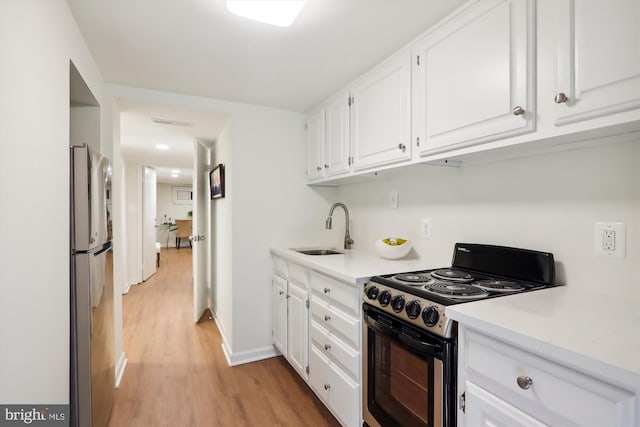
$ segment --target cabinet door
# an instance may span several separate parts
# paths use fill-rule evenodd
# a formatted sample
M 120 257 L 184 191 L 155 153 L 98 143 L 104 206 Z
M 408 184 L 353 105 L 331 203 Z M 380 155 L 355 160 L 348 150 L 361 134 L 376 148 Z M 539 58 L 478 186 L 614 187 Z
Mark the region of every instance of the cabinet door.
M 380 165 L 411 159 L 410 96 L 410 54 L 407 52 L 392 58 L 368 74 L 352 87 L 352 100 L 350 116 L 350 130 L 353 159 L 352 167 L 357 170 L 368 167 Z
M 325 140 L 325 110 L 321 109 L 308 117 L 306 127 L 307 149 L 307 180 L 315 180 L 324 177 L 324 156 L 323 156 Z
M 287 300 L 286 296 L 287 286 L 287 281 L 277 276 L 274 276 L 272 280 L 272 297 L 273 305 L 272 328 L 273 343 L 278 350 L 286 357 L 287 355 Z
M 303 378 L 307 379 L 308 377 L 306 370 L 308 363 L 308 348 L 309 344 L 308 335 L 308 331 L 309 311 L 307 305 L 308 295 L 308 291 L 304 288 L 290 281 L 288 284 L 288 298 L 287 351 L 288 349 L 287 358 L 289 362 L 299 373 Z
M 535 67 L 534 54 L 535 50 L 534 15 L 533 3 L 528 0 L 488 0 L 476 4 L 439 31 L 428 36 L 416 59 L 416 73 L 421 80 L 415 86 L 416 121 L 422 129 L 419 136 L 420 154 L 431 154 L 457 147 L 467 146 L 533 131 L 535 127 L 535 108 L 534 95 Z
M 546 425 L 544 424 L 470 382 L 465 382 L 465 425 L 471 427 L 542 427 Z
M 556 102 L 556 126 L 599 117 L 640 107 L 640 2 L 636 0 L 609 0 L 605 2 L 589 0 L 561 0 L 556 2 L 557 8 L 556 15 L 562 19 L 556 25 L 559 34 L 556 61 L 556 92 L 543 102 Z
M 326 108 L 325 149 L 325 169 L 326 176 L 335 176 L 349 171 L 349 158 L 350 154 L 349 137 L 349 92 L 346 91 L 339 94 L 327 103 Z

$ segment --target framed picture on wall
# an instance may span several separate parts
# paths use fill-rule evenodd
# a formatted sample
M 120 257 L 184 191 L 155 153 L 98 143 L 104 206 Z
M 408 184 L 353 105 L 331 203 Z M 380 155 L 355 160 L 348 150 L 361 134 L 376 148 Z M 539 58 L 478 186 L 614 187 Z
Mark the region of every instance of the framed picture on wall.
M 211 196 L 211 200 L 225 197 L 225 171 L 224 164 L 218 164 L 209 174 Z

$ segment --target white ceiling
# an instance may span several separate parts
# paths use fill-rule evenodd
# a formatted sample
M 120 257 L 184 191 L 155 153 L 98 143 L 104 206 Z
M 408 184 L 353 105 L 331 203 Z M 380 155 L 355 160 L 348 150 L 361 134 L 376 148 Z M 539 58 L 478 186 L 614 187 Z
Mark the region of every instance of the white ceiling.
M 123 156 L 127 161 L 152 166 L 157 170 L 157 182 L 191 185 L 192 177 L 194 142 L 199 140 L 210 145 L 219 134 L 229 118 L 227 114 L 195 109 L 178 108 L 171 106 L 155 104 L 123 99 L 117 101 L 121 112 L 120 119 L 120 144 Z M 156 123 L 152 119 L 168 120 L 182 125 Z M 171 170 L 180 170 L 179 178 L 171 178 Z M 158 143 L 169 146 L 168 150 L 159 150 L 155 147 Z
M 86 41 L 106 82 L 268 106 L 304 112 L 318 103 L 385 58 L 462 4 L 464 0 L 309 0 L 292 27 L 281 28 L 243 19 L 229 13 L 223 0 L 67 0 Z M 169 126 L 149 128 L 143 126 L 144 118 L 154 115 L 139 105 L 134 111 L 126 111 L 123 116 L 122 141 L 130 146 L 125 150 L 130 159 L 151 155 L 142 147 L 158 140 L 162 129 L 177 142 L 181 129 L 188 137 L 190 128 L 173 129 Z M 186 149 L 184 144 L 171 155 L 175 163 L 157 156 L 158 166 L 187 167 Z M 176 110 L 161 118 L 198 122 Z M 213 125 L 212 133 L 200 134 L 214 140 L 220 128 Z

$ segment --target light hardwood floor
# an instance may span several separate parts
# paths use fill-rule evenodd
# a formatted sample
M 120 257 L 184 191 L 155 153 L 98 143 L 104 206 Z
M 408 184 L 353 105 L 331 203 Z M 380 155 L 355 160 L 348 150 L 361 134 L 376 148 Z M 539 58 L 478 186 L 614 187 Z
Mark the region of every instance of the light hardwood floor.
M 339 426 L 337 422 L 306 385 L 281 357 L 233 367 L 228 366 L 221 348 L 221 337 L 213 321 L 206 315 L 197 325 L 192 322 L 193 299 L 191 259 L 191 248 L 162 249 L 161 265 L 157 273 L 144 284 L 133 286 L 128 294 L 123 296 L 124 350 L 129 361 L 116 394 L 109 427 L 186 427 L 212 426 Z

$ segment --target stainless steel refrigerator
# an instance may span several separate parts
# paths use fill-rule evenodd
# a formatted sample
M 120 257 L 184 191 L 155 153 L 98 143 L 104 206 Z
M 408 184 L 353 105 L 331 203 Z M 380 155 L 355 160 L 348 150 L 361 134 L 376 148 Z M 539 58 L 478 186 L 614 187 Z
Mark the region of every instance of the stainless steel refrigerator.
M 71 146 L 71 287 L 70 291 L 71 317 L 71 427 L 106 427 L 112 407 L 115 384 L 114 351 L 113 262 L 109 218 L 109 208 L 111 168 L 107 158 L 85 146 Z

